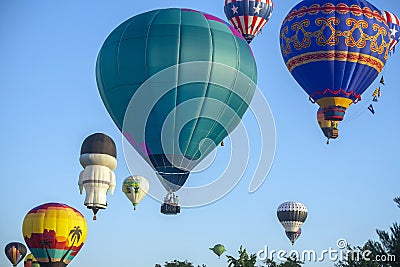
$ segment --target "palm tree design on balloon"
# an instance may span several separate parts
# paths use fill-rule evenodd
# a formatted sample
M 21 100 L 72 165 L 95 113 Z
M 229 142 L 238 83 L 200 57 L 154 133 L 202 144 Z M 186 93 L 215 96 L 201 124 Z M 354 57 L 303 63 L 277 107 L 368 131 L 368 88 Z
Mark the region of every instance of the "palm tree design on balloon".
M 71 245 L 67 251 L 66 254 L 65 253 L 61 259 L 61 263 L 69 253 L 74 245 L 76 240 L 77 244 L 78 243 L 82 234 L 82 229 L 81 231 L 80 226 L 76 226 L 71 230 L 70 231 L 68 236 L 71 236 L 71 240 L 72 244 Z
M 51 256 L 49 254 L 48 249 L 49 249 L 51 245 L 51 241 L 47 239 L 42 239 L 41 241 L 40 239 L 40 244 L 43 250 L 44 249 L 45 249 L 47 257 L 48 257 L 49 262 L 51 262 Z
M 73 226 L 75 227 L 69 231 L 68 237 L 70 237 L 71 244 L 66 252 L 62 257 L 59 262 L 52 262 L 51 257 L 49 254 L 48 249 L 49 249 L 51 245 L 51 241 L 46 239 L 41 240 L 41 244 L 42 248 L 46 250 L 46 253 L 49 260 L 49 263 L 41 263 L 41 266 L 46 267 L 64 267 L 68 265 L 64 262 L 65 259 L 70 253 L 75 244 L 78 243 L 82 235 L 82 231 L 79 226 Z

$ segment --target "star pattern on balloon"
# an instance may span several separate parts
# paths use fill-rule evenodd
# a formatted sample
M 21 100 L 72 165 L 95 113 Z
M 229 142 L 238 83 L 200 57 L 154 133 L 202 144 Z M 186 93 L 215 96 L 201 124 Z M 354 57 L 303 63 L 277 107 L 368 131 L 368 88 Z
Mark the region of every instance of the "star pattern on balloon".
M 273 9 L 273 5 L 272 0 L 225 0 L 225 4 L 224 9 L 225 14 L 230 23 L 239 31 L 249 44 L 255 36 L 260 33 L 262 28 L 267 24 L 271 16 Z
M 256 13 L 259 14 L 260 14 L 260 12 L 262 8 L 259 3 L 256 7 L 253 7 L 255 15 Z
M 238 12 L 238 6 L 237 8 L 234 4 L 233 7 L 231 9 L 233 13 L 233 14 L 237 14 Z
M 398 32 L 394 26 L 391 30 L 390 28 L 390 35 L 394 37 L 395 37 L 397 32 Z

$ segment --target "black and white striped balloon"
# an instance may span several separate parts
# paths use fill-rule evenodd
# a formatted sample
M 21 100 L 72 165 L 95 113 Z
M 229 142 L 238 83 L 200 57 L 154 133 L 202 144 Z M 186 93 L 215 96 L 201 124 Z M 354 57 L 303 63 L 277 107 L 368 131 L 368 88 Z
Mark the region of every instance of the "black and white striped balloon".
M 280 222 L 284 228 L 286 233 L 293 234 L 297 233 L 302 225 L 305 221 L 308 215 L 308 211 L 305 205 L 299 202 L 290 201 L 280 204 L 277 210 L 277 216 Z

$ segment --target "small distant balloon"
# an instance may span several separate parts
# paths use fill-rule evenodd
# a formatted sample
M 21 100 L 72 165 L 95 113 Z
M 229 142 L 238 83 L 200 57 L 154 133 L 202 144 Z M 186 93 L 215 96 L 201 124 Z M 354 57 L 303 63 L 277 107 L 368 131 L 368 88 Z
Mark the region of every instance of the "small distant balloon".
M 280 222 L 284 228 L 287 236 L 293 244 L 300 234 L 298 232 L 300 228 L 306 220 L 308 215 L 308 211 L 305 205 L 299 202 L 290 201 L 280 204 L 277 210 L 277 216 Z
M 130 176 L 125 179 L 122 186 L 122 190 L 133 205 L 134 206 L 134 210 L 136 210 L 136 207 L 139 203 L 145 196 L 149 190 L 149 184 L 147 180 L 144 177 L 140 176 Z
M 383 11 L 382 14 L 386 20 L 389 28 L 390 43 L 389 50 L 394 52 L 395 48 L 399 42 L 400 40 L 400 19 L 396 15 L 391 12 L 387 11 Z
M 96 133 L 87 137 L 82 144 L 80 156 L 79 160 L 84 170 L 80 172 L 78 185 L 79 185 L 80 195 L 85 187 L 86 195 L 84 204 L 87 208 L 92 210 L 94 215 L 93 220 L 96 220 L 96 215 L 98 210 L 107 208 L 107 201 L 106 197 L 108 190 L 112 196 L 114 192 L 116 184 L 116 178 L 113 170 L 117 167 L 116 152 L 116 147 L 114 142 L 108 135 L 101 133 Z
M 220 257 L 226 250 L 224 246 L 225 245 L 220 244 L 216 244 L 213 248 L 208 248 L 211 250 L 218 256 L 219 259 Z
M 27 252 L 27 249 L 25 245 L 21 243 L 17 242 L 12 242 L 8 244 L 7 244 L 5 248 L 5 253 L 7 257 L 12 264 L 13 266 L 17 266 L 24 258 Z
M 32 253 L 31 253 L 27 255 L 24 260 L 24 267 L 40 267 L 40 266 L 36 259 L 33 255 Z
M 267 23 L 272 15 L 273 8 L 273 4 L 272 0 L 225 0 L 225 4 L 224 9 L 225 14 L 230 23 L 239 31 L 249 44 L 261 31 L 262 29 Z

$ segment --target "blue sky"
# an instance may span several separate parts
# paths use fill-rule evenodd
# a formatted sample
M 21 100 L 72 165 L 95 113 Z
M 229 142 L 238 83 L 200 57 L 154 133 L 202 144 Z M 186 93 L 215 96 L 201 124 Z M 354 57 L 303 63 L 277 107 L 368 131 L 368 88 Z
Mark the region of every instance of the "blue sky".
M 224 18 L 223 0 L 183 1 L 176 0 L 132 1 L 119 0 L 23 1 L 0 1 L 0 67 L 1 79 L 0 98 L 2 154 L 2 193 L 0 197 L 0 244 L 23 240 L 21 229 L 23 217 L 33 206 L 52 201 L 65 203 L 80 210 L 88 220 L 89 233 L 86 244 L 69 266 L 149 266 L 175 259 L 188 259 L 197 264 L 205 263 L 209 266 L 227 266 L 224 257 L 219 260 L 207 249 L 217 243 L 224 243 L 230 256 L 235 254 L 241 244 L 253 253 L 267 246 L 275 250 L 292 248 L 276 218 L 276 208 L 282 201 L 293 200 L 304 202 L 309 210 L 309 216 L 303 227 L 303 234 L 293 247 L 298 250 L 311 249 L 318 251 L 336 246 L 336 239 L 345 238 L 350 244 L 361 244 L 369 238 L 376 238 L 375 228 L 386 229 L 399 218 L 399 211 L 391 200 L 398 195 L 400 166 L 398 153 L 400 149 L 398 115 L 400 51 L 390 58 L 384 71 L 386 86 L 382 88 L 383 95 L 375 106 L 376 115 L 372 116 L 366 109 L 374 84 L 365 95 L 363 101 L 349 109 L 348 120 L 341 125 L 340 137 L 327 146 L 315 119 L 317 106 L 312 104 L 285 67 L 279 48 L 279 31 L 282 20 L 297 1 L 276 1 L 273 15 L 261 34 L 252 43 L 259 73 L 258 86 L 267 98 L 275 119 L 277 140 L 275 160 L 269 176 L 257 192 L 248 194 L 250 175 L 245 175 L 236 188 L 221 200 L 203 207 L 184 209 L 179 216 L 169 217 L 159 213 L 160 203 L 146 196 L 135 213 L 120 189 L 123 179 L 131 174 L 123 157 L 121 136 L 104 107 L 97 90 L 94 71 L 97 54 L 104 40 L 113 29 L 126 19 L 148 10 L 166 7 L 187 7 L 200 10 Z M 83 204 L 84 196 L 79 194 L 77 183 L 81 167 L 78 160 L 82 140 L 93 132 L 105 132 L 116 141 L 118 150 L 117 189 L 114 196 L 108 196 L 109 209 L 99 212 L 99 220 L 93 223 L 91 212 Z M 213 167 L 190 178 L 206 179 L 222 168 L 230 149 L 229 145 L 225 148 L 219 148 Z M 372 0 L 378 8 L 400 14 L 400 3 L 395 1 Z M 257 150 L 256 126 L 250 115 L 246 115 L 245 120 L 253 147 Z M 0 266 L 10 265 L 3 254 L 0 258 Z M 331 266 L 329 262 L 306 266 Z

